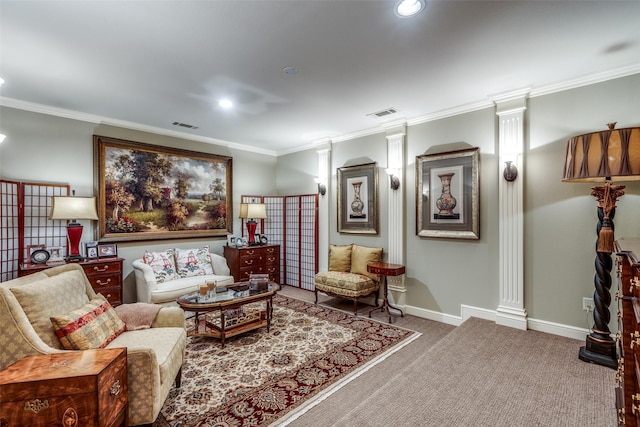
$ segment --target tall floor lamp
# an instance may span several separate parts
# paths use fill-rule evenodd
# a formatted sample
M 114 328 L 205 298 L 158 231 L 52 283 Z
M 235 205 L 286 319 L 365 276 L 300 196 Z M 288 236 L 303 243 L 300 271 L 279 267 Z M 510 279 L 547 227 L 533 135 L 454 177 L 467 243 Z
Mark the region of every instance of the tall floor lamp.
M 598 220 L 596 230 L 597 234 L 594 285 L 594 324 L 586 340 L 586 345 L 580 348 L 579 355 L 580 360 L 617 369 L 615 341 L 611 336 L 609 330 L 611 294 L 610 295 L 612 261 L 611 254 L 614 250 L 614 219 L 617 199 L 624 194 L 625 185 L 614 185 L 613 181 L 625 181 L 640 180 L 640 127 L 633 128 L 615 129 L 615 123 L 610 123 L 607 130 L 571 137 L 567 143 L 563 182 L 603 182 L 604 185 L 592 187 L 591 195 L 595 196 L 598 203 L 597 212 Z
M 99 220 L 96 209 L 96 197 L 75 197 L 75 189 L 70 196 L 53 196 L 50 219 L 55 220 L 72 220 L 67 225 L 67 232 L 69 252 L 67 256 L 67 261 L 77 261 L 83 259 L 79 249 L 81 238 L 83 231 L 83 226 L 76 220 Z

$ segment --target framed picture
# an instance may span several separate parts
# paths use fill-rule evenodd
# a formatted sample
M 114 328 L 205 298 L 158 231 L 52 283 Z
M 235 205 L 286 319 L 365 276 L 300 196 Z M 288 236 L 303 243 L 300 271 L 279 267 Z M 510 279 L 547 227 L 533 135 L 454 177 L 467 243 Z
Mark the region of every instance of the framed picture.
M 102 258 L 115 257 L 117 256 L 117 247 L 115 243 L 99 243 L 97 247 L 97 250 L 98 258 Z
M 96 241 L 88 241 L 84 243 L 85 250 L 85 254 L 86 258 L 90 259 L 94 259 L 98 258 L 98 249 L 97 251 L 98 242 Z
M 416 231 L 417 235 L 427 237 L 466 239 L 479 239 L 479 148 L 474 148 L 444 153 L 416 156 Z
M 233 230 L 232 217 L 232 157 L 223 156 L 160 146 L 94 135 L 94 178 L 98 193 L 99 239 L 106 242 L 219 236 L 223 238 Z
M 50 256 L 48 262 L 50 263 L 63 262 L 64 260 L 64 250 L 62 246 L 55 246 L 53 247 L 47 247 L 47 251 L 49 252 Z
M 38 250 L 42 250 L 46 249 L 44 244 L 40 244 L 38 245 L 29 245 L 26 247 L 27 253 L 27 257 L 25 261 L 29 263 L 33 262 L 31 257 L 33 253 L 34 252 Z
M 337 168 L 338 199 L 338 232 L 342 233 L 363 234 L 378 234 L 377 196 L 378 182 L 377 167 L 375 162 L 356 166 Z

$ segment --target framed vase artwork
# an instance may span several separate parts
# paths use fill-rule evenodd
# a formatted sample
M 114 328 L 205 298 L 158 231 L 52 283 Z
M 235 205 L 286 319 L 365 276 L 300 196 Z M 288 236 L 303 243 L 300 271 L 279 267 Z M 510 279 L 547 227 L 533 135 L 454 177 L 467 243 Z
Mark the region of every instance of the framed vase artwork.
M 378 208 L 377 199 L 378 183 L 377 166 L 375 162 L 361 165 L 338 168 L 337 173 L 338 199 L 337 203 L 338 211 L 338 232 L 342 233 L 363 234 L 378 234 Z
M 479 239 L 479 152 L 478 146 L 470 149 L 441 153 L 416 156 L 416 235 L 426 237 L 465 239 Z

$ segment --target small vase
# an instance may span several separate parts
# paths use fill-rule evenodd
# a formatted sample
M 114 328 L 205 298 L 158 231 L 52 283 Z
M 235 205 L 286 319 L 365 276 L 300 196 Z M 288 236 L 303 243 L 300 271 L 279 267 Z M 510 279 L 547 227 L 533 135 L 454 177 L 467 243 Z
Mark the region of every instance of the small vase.
M 455 197 L 451 194 L 450 189 L 451 183 L 451 179 L 455 173 L 439 174 L 438 176 L 440 177 L 442 186 L 442 192 L 440 197 L 436 201 L 436 206 L 439 210 L 439 216 L 454 216 L 453 211 L 457 204 Z

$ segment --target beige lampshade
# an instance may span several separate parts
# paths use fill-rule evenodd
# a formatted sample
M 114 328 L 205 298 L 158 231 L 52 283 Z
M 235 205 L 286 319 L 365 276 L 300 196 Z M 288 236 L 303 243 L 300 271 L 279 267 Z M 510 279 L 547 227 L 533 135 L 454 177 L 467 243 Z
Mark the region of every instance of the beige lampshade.
M 627 181 L 640 180 L 640 127 L 618 129 L 614 129 L 615 123 L 611 123 L 609 129 L 577 136 L 570 138 L 567 143 L 563 181 L 574 182 L 583 182 L 589 181 L 602 182 L 608 177 L 613 181 Z
M 50 219 L 55 220 L 99 220 L 96 209 L 96 197 L 60 196 L 53 196 L 52 201 L 52 207 L 50 215 Z
M 259 203 L 242 203 L 240 209 L 240 213 L 239 218 L 248 219 L 262 219 L 267 218 L 266 211 L 266 205 Z

